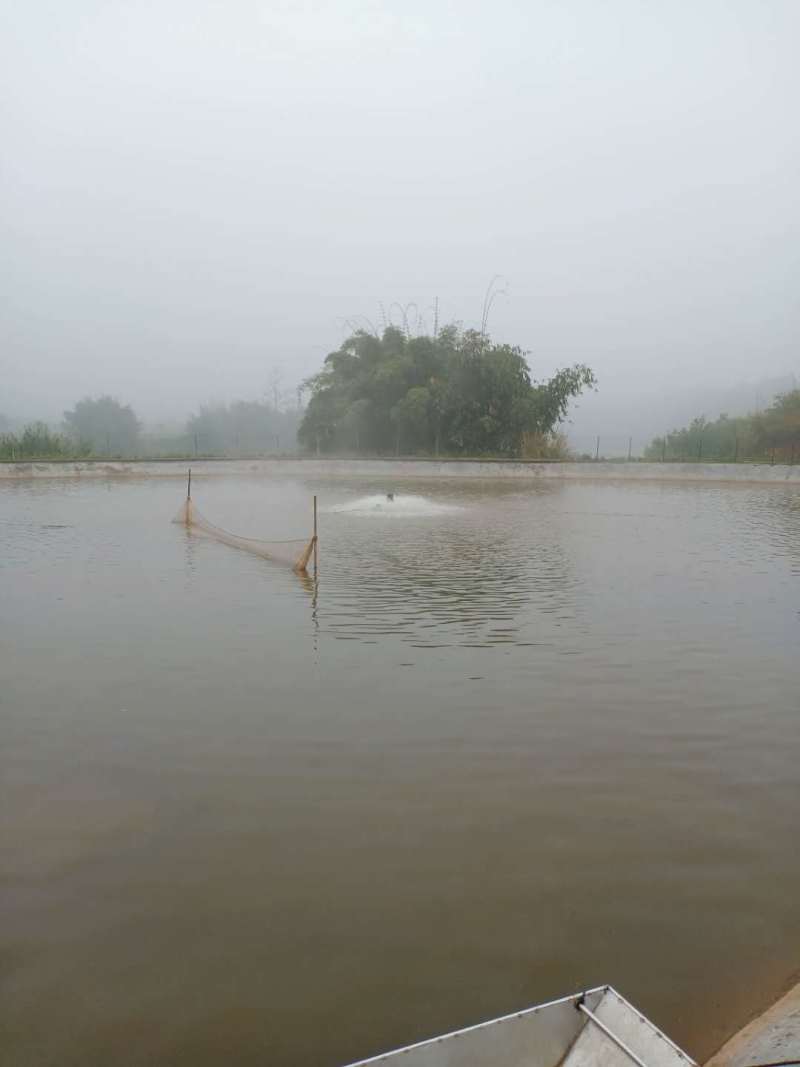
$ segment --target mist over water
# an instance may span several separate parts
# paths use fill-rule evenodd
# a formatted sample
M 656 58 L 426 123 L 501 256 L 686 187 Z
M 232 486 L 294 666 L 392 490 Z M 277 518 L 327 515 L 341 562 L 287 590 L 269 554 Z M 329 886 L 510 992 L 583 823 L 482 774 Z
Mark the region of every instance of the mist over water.
M 800 950 L 796 830 L 800 813 L 797 672 L 800 495 L 791 488 L 403 481 L 389 516 L 385 484 L 197 478 L 192 495 L 206 516 L 236 533 L 268 539 L 308 534 L 313 492 L 320 501 L 320 582 L 302 581 L 288 569 L 171 524 L 185 489 L 174 480 L 13 483 L 0 488 L 0 601 L 3 610 L 0 823 L 7 953 L 2 963 L 3 1047 L 10 1063 L 103 1065 L 115 1063 L 332 1065 L 600 982 L 613 982 L 698 1059 L 789 978 Z

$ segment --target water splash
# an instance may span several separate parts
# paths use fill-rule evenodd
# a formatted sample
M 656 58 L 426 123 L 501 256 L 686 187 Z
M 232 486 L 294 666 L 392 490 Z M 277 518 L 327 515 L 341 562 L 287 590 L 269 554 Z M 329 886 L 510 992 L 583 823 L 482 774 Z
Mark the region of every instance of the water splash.
M 436 502 L 420 495 L 396 493 L 391 499 L 385 494 L 375 494 L 363 497 L 342 505 L 335 506 L 329 509 L 331 513 L 359 514 L 385 516 L 392 518 L 436 516 L 462 511 L 458 506 Z

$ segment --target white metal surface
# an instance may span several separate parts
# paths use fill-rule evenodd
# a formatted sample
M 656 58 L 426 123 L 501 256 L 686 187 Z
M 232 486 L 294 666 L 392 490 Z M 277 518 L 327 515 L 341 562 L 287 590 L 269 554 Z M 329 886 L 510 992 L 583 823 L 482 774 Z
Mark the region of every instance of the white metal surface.
M 589 1010 L 582 1001 L 576 1005 L 581 1012 L 587 1017 L 592 1024 L 601 1030 L 604 1035 L 634 1063 L 639 1067 L 649 1067 L 638 1054 L 606 1025 L 599 1017 Z
M 584 1023 L 584 1019 L 575 1009 L 575 996 L 546 1003 L 351 1064 L 349 1067 L 363 1067 L 387 1063 L 392 1067 L 402 1058 L 403 1067 L 530 1067 L 557 1067 Z M 586 993 L 586 1004 L 596 1007 L 606 990 L 603 986 Z
M 588 1010 L 596 1017 L 588 1019 L 566 1057 L 563 1067 L 669 1067 L 693 1067 L 693 1061 L 670 1041 L 651 1023 L 614 990 L 608 987 L 596 1008 Z
M 610 987 L 599 987 L 585 993 L 563 998 L 354 1063 L 349 1067 L 376 1067 L 382 1063 L 390 1067 L 462 1067 L 643 1067 L 696 1067 L 693 1061 Z M 579 1010 L 579 1004 L 588 1009 L 589 1015 Z

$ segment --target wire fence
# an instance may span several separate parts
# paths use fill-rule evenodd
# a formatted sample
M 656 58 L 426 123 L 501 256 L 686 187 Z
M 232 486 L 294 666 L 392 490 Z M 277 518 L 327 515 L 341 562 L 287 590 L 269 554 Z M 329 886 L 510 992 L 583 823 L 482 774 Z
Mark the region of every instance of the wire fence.
M 662 436 L 611 433 L 579 434 L 568 433 L 555 448 L 547 438 L 541 450 L 533 440 L 531 448 L 523 447 L 520 456 L 529 461 L 731 463 L 794 465 L 800 462 L 800 436 L 772 445 L 757 444 L 752 434 L 729 432 L 722 434 L 711 425 L 704 433 L 701 429 L 673 431 Z M 96 449 L 74 449 L 56 436 L 52 438 L 60 448 L 48 447 L 48 441 L 32 441 L 27 448 L 23 439 L 0 435 L 0 461 L 21 462 L 36 460 L 227 459 L 284 457 L 310 454 L 299 447 L 294 434 L 235 435 L 229 440 L 221 440 L 217 435 L 200 432 L 184 433 L 143 433 L 131 450 L 115 447 L 116 442 L 109 440 L 104 447 Z M 388 455 L 356 450 L 337 454 L 344 458 L 492 459 L 515 458 L 501 455 L 488 456 L 425 452 Z
M 572 458 L 585 462 L 599 461 L 658 462 L 748 463 L 793 465 L 800 462 L 800 438 L 773 445 L 756 445 L 749 436 L 732 434 L 722 440 L 716 433 L 690 433 L 678 431 L 654 437 L 619 434 L 593 434 L 567 435 Z
M 585 461 L 596 460 L 639 460 L 643 458 L 645 449 L 649 441 L 633 435 L 605 434 L 583 434 L 579 435 L 567 434 L 568 442 L 572 457 Z

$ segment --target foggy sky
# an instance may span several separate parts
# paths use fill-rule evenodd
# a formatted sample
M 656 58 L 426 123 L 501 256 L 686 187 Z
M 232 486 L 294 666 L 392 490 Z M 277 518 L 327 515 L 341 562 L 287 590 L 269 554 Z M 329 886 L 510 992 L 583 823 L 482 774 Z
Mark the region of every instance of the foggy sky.
M 342 0 L 332 3 L 183 0 L 2 0 L 0 7 L 2 302 L 0 309 L 0 412 L 57 418 L 83 394 L 111 392 L 147 418 L 179 417 L 209 398 L 253 397 L 269 392 L 271 371 L 280 366 L 287 392 L 342 341 L 346 318 L 363 315 L 380 325 L 380 304 L 440 304 L 440 320 L 479 324 L 484 291 L 495 273 L 507 278 L 507 294 L 494 301 L 491 334 L 529 349 L 535 376 L 579 359 L 596 369 L 602 392 L 584 407 L 665 391 L 797 370 L 799 233 L 797 103 L 800 98 L 800 5 L 794 0 L 528 0 L 481 2 Z

